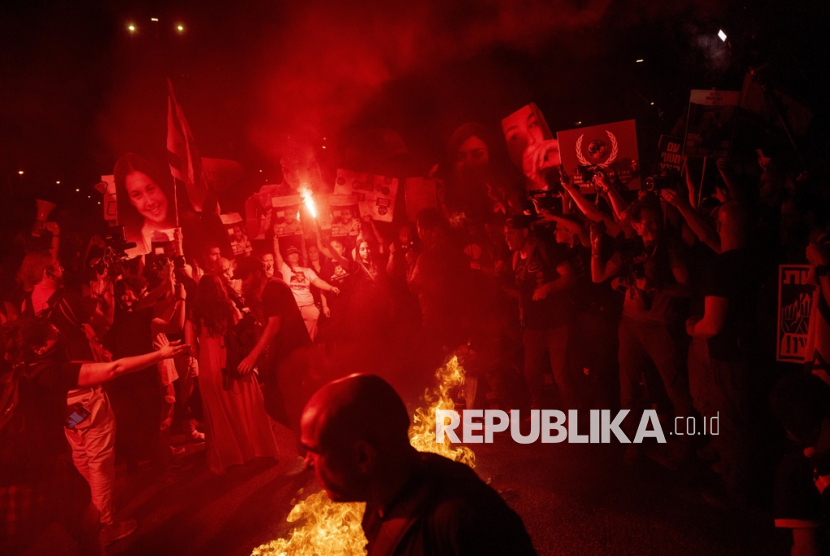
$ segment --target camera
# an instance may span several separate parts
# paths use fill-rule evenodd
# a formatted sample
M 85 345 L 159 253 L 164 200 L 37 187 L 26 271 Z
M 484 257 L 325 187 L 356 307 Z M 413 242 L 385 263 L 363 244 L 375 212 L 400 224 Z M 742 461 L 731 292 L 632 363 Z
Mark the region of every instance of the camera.
M 602 173 L 602 168 L 597 165 L 579 165 L 576 169 L 579 174 L 583 184 L 590 184 L 595 176 Z
M 106 274 L 111 277 L 115 277 L 123 274 L 124 268 L 124 264 L 129 258 L 125 251 L 134 248 L 138 245 L 134 242 L 127 242 L 123 226 L 118 226 L 105 234 L 103 239 L 105 244 L 103 255 L 91 266 L 100 274 Z
M 678 188 L 680 175 L 676 170 L 670 169 L 664 169 L 660 174 L 646 178 L 644 182 L 643 188 L 648 191 L 658 193 L 665 189 L 677 190 Z

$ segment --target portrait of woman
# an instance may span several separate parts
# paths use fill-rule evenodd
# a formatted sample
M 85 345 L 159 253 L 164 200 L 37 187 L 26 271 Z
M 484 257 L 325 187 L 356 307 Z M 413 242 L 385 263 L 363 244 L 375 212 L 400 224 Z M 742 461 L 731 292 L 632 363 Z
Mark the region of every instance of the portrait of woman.
M 175 203 L 171 176 L 162 179 L 151 162 L 133 153 L 124 154 L 117 162 L 114 168 L 118 221 L 124 227 L 127 242 L 136 242 L 136 248 L 130 251 L 131 255 L 145 254 L 150 252 L 154 232 L 176 227 Z

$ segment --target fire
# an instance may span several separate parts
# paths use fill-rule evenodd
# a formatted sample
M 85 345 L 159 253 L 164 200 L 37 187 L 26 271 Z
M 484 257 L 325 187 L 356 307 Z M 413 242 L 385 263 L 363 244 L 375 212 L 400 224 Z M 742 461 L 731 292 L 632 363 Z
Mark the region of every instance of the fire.
M 436 417 L 436 411 L 440 409 L 445 410 L 455 410 L 455 404 L 451 394 L 451 390 L 463 386 L 465 381 L 465 372 L 463 368 L 458 362 L 457 356 L 453 356 L 445 366 L 437 369 L 436 376 L 438 383 L 438 390 L 431 393 L 428 388 L 425 392 L 423 399 L 428 405 L 427 409 L 422 408 L 416 409 L 409 435 L 410 442 L 418 451 L 436 453 L 453 460 L 461 462 L 472 468 L 475 467 L 475 454 L 471 449 L 465 446 L 453 447 L 446 435 L 443 444 L 435 443 Z
M 297 503 L 286 518 L 289 523 L 305 521 L 293 529 L 288 538 L 275 540 L 254 549 L 251 556 L 366 556 L 366 541 L 361 525 L 365 503 L 333 503 L 322 490 Z M 475 468 L 475 456 L 472 450 L 465 446 L 453 447 L 447 438 L 443 444 L 435 443 L 435 416 L 438 409 L 456 409 L 450 392 L 464 385 L 466 373 L 455 355 L 444 366 L 436 370 L 436 377 L 439 387 L 431 392 L 428 388 L 422 398 L 428 407 L 416 409 L 409 435 L 411 445 L 419 451 L 436 453 Z
M 288 538 L 272 541 L 253 550 L 252 556 L 357 556 L 366 554 L 365 548 L 366 540 L 361 527 L 361 523 L 365 507 L 364 503 L 332 503 L 324 491 L 320 491 L 297 503 L 287 517 L 289 523 L 304 521 L 302 525 L 295 528 Z

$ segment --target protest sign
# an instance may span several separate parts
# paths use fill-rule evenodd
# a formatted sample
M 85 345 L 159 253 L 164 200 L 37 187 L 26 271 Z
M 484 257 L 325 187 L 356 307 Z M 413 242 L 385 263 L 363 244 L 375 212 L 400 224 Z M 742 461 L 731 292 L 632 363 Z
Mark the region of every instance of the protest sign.
M 623 121 L 562 131 L 557 133 L 562 164 L 567 174 L 571 176 L 577 186 L 590 192 L 593 188 L 589 180 L 597 169 L 617 178 L 628 189 L 640 189 L 639 160 L 635 120 Z
M 779 265 L 778 295 L 778 318 L 776 360 L 784 362 L 803 363 L 805 360 L 814 285 L 808 283 L 810 265 Z
M 736 91 L 692 90 L 688 112 L 686 134 L 684 142 L 684 156 L 689 157 L 707 157 L 724 158 L 728 157 L 730 149 L 735 116 L 735 111 L 740 99 L 740 93 Z
M 672 171 L 680 172 L 682 167 L 682 152 L 683 139 L 665 135 L 661 135 L 658 148 L 658 172 L 669 170 Z
M 300 211 L 303 204 L 302 199 L 299 195 L 287 195 L 289 196 L 271 197 L 272 211 L 271 222 L 277 237 L 286 237 L 302 234 L 302 228 L 300 220 Z
M 374 220 L 392 222 L 398 187 L 398 179 L 364 173 L 338 169 L 337 174 L 334 193 L 338 195 L 352 195 L 356 198 L 360 216 L 371 215 Z
M 242 217 L 239 213 L 220 214 L 222 223 L 227 232 L 232 252 L 235 255 L 243 255 L 252 251 L 252 247 L 245 230 Z

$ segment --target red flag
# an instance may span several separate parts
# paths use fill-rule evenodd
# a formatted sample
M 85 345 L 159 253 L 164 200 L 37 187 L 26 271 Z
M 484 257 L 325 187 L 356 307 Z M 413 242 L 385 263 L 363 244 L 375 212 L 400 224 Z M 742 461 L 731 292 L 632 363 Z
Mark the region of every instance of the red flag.
M 191 132 L 184 116 L 181 106 L 177 103 L 171 81 L 168 78 L 168 119 L 167 152 L 169 168 L 173 177 L 185 185 L 190 203 L 195 211 L 201 212 L 208 191 L 206 181 L 203 174 L 202 163 Z

